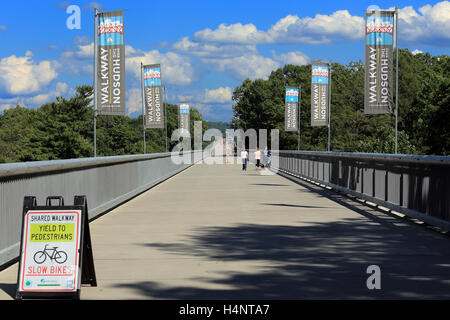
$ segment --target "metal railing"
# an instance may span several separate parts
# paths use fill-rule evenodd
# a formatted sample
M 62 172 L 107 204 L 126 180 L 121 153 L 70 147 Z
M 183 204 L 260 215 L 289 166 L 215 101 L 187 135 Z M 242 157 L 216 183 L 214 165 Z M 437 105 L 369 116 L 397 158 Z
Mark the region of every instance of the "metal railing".
M 450 156 L 427 156 L 353 153 L 296 151 L 280 151 L 276 153 L 279 157 L 279 164 L 278 169 L 283 172 L 319 183 L 406 215 L 420 220 L 448 231 L 450 230 Z
M 19 254 L 21 227 L 24 196 L 36 196 L 39 205 L 43 205 L 47 196 L 63 196 L 69 205 L 73 199 L 74 195 L 87 195 L 90 220 L 95 217 L 191 166 L 191 164 L 177 164 L 171 161 L 171 153 L 105 157 L 78 159 L 0 164 L 0 267 L 17 258 Z M 192 161 L 198 160 L 199 155 L 194 157 L 195 152 L 190 152 Z

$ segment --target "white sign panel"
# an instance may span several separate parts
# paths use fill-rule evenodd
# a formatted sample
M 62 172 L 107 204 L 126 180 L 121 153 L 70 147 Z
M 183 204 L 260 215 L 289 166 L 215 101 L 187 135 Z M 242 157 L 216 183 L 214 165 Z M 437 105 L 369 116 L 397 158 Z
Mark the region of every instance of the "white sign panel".
M 21 270 L 19 270 L 19 291 L 25 292 L 29 291 L 36 292 L 75 292 L 79 287 L 80 281 L 79 268 L 81 233 L 81 210 L 29 210 L 24 217 L 24 226 L 22 243 Z

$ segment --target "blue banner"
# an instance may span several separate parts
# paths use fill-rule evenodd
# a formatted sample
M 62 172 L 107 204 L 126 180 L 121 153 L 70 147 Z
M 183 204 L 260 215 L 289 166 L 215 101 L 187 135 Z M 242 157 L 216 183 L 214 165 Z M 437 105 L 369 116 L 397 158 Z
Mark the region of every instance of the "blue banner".
M 298 87 L 286 87 L 285 92 L 285 131 L 298 131 L 298 124 L 299 92 L 300 92 Z
M 96 54 L 97 66 L 96 74 L 97 82 L 96 100 L 97 99 L 98 114 L 103 115 L 125 115 L 126 110 L 125 101 L 126 96 L 125 75 L 125 57 L 124 34 L 123 11 L 101 12 L 97 14 L 96 28 L 97 42 Z
M 124 32 L 123 17 L 122 15 L 116 16 L 106 16 L 102 15 L 99 17 L 98 36 L 98 45 L 102 46 L 117 45 L 124 45 Z
M 161 86 L 161 68 L 159 67 L 147 67 L 149 68 L 144 68 L 144 85 L 147 86 Z
M 366 45 L 393 45 L 394 18 L 392 16 L 390 17 L 368 16 L 366 24 Z
M 190 109 L 189 104 L 183 103 L 181 104 L 180 105 L 180 113 L 183 114 L 189 114 Z
M 311 126 L 327 126 L 329 121 L 329 76 L 329 64 L 320 61 L 312 62 L 311 85 Z
M 299 90 L 298 88 L 286 88 L 286 102 L 298 102 Z
M 179 105 L 179 129 L 181 129 L 181 133 L 183 134 L 191 132 L 190 131 L 190 106 L 188 102 L 180 102 Z
M 319 84 L 328 84 L 328 80 L 329 72 L 328 66 L 320 65 L 312 65 L 312 83 Z
M 364 110 L 366 114 L 381 114 L 394 112 L 393 89 L 393 46 L 394 24 L 395 11 L 374 10 L 370 11 L 366 11 L 365 38 L 365 95 Z

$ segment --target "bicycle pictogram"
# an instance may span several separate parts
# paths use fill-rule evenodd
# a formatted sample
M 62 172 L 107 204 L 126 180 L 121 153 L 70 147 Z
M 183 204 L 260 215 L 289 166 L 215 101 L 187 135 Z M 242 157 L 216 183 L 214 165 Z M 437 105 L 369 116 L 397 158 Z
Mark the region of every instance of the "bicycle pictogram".
M 34 254 L 33 258 L 34 260 L 37 264 L 41 264 L 45 262 L 47 258 L 48 257 L 49 257 L 51 261 L 55 261 L 59 264 L 66 262 L 67 258 L 67 253 L 61 250 L 59 251 L 56 249 L 59 247 L 47 248 L 48 244 L 47 243 L 42 251 L 38 251 Z

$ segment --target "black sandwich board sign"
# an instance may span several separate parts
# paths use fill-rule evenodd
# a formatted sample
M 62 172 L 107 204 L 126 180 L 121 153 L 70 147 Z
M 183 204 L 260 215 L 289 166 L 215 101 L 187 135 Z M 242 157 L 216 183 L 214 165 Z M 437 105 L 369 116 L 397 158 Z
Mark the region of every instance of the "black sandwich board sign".
M 93 257 L 89 227 L 87 201 L 86 196 L 75 196 L 73 206 L 64 206 L 64 197 L 56 196 L 47 197 L 45 206 L 38 206 L 35 196 L 26 196 L 24 200 L 19 267 L 17 284 L 16 299 L 39 298 L 80 299 L 81 284 L 97 285 Z M 54 200 L 58 200 L 58 205 L 51 205 Z

